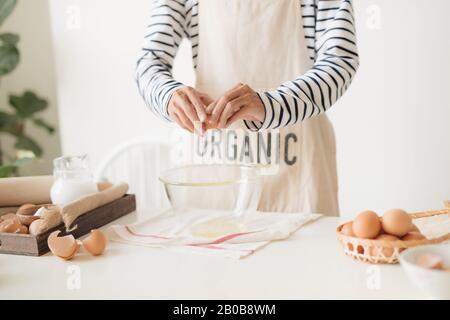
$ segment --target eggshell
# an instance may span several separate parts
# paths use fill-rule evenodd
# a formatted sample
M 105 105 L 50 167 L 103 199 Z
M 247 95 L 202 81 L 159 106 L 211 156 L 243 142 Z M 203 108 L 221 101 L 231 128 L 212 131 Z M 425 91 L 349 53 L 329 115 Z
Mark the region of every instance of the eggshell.
M 29 215 L 22 215 L 18 214 L 17 216 L 21 224 L 27 226 L 31 225 L 32 222 L 39 219 L 39 216 Z
M 29 233 L 33 235 L 38 235 L 40 234 L 42 229 L 43 229 L 42 225 L 45 224 L 45 221 L 41 219 L 40 219 L 33 221 L 29 226 Z
M 61 232 L 58 230 L 51 233 L 48 238 L 47 242 L 50 249 L 53 254 L 65 260 L 69 260 L 73 258 L 73 257 L 78 250 L 79 246 L 72 234 L 62 237 L 58 237 L 58 234 Z
M 382 226 L 383 230 L 387 233 L 398 237 L 402 237 L 408 233 L 411 229 L 413 227 L 412 220 L 411 216 L 407 214 L 404 210 L 400 209 L 391 209 L 384 214 L 382 218 Z
M 0 233 L 17 233 L 20 231 L 21 225 L 18 219 L 17 219 L 14 214 L 14 218 L 3 220 L 0 224 Z
M 386 257 L 390 257 L 393 255 L 394 251 L 394 249 L 393 248 L 383 247 L 379 246 L 381 247 L 371 247 L 370 250 L 370 254 L 375 256 L 379 254 L 381 249 L 384 256 Z M 382 234 L 377 237 L 376 236 L 376 240 L 392 241 L 396 241 L 400 239 L 399 238 L 388 234 Z
M 413 240 L 424 240 L 427 238 L 419 232 L 413 231 L 411 231 L 406 234 L 406 235 L 402 237 L 402 240 L 406 241 Z
M 420 231 L 418 227 L 413 223 L 411 228 L 410 231 L 411 232 L 419 232 L 420 234 Z
M 342 234 L 352 237 L 355 237 L 355 235 L 353 231 L 353 222 L 350 222 L 346 223 L 342 226 L 341 231 Z
M 424 253 L 426 254 L 421 254 L 416 260 L 416 264 L 421 267 L 431 269 L 436 269 L 440 270 L 444 268 L 444 263 L 443 259 L 439 256 L 434 254 L 428 253 Z
M 100 255 L 104 252 L 106 246 L 107 240 L 107 239 L 103 233 L 99 230 L 93 229 L 95 230 L 91 230 L 91 232 L 89 236 L 85 239 L 82 242 L 85 249 L 90 253 L 95 256 Z
M 34 215 L 34 214 L 40 207 L 33 204 L 25 204 L 21 206 L 20 206 L 16 213 L 16 214 L 25 215 Z
M 21 225 L 17 233 L 17 230 L 16 233 L 25 234 L 29 234 L 28 227 L 24 225 Z
M 375 212 L 371 211 L 363 211 L 357 215 L 353 222 L 353 231 L 357 238 L 374 239 L 379 235 L 381 228 L 380 220 L 378 216 Z
M 7 213 L 9 214 L 6 214 L 2 216 L 0 216 L 0 222 L 6 221 L 9 220 L 16 220 L 18 219 L 16 215 L 17 214 L 11 213 Z
M 42 207 L 38 209 L 34 214 L 34 216 L 39 217 L 41 217 L 43 213 L 47 210 L 45 207 Z

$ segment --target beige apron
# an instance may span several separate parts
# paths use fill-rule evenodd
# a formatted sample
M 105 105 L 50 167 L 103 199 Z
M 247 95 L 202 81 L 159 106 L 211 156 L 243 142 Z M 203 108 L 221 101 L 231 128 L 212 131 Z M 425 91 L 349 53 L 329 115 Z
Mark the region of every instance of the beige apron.
M 240 82 L 247 84 L 256 91 L 276 89 L 283 82 L 295 79 L 310 69 L 312 63 L 308 57 L 305 41 L 299 0 L 199 0 L 199 43 L 198 62 L 196 72 L 196 88 L 216 98 L 220 97 L 224 92 Z M 269 170 L 269 174 L 265 176 L 259 210 L 275 212 L 316 212 L 334 216 L 338 215 L 336 156 L 334 131 L 326 115 L 323 114 L 298 124 L 278 130 L 271 130 L 272 144 L 278 152 L 271 164 L 276 163 L 275 170 Z M 247 132 L 252 148 L 258 148 L 258 134 Z M 258 162 L 253 152 L 250 162 Z M 262 135 L 268 136 L 270 132 L 266 131 Z M 236 139 L 242 145 L 243 139 Z M 244 127 L 243 122 L 236 127 Z

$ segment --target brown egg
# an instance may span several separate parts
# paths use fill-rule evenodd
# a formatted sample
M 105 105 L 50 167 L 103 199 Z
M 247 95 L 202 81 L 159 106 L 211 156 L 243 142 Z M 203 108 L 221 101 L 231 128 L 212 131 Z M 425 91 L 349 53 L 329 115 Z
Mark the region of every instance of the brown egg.
M 346 223 L 342 226 L 341 231 L 342 234 L 352 237 L 355 237 L 355 235 L 353 231 L 353 222 L 350 222 Z
M 73 258 L 73 257 L 79 249 L 79 245 L 73 236 L 74 235 L 69 235 L 62 237 L 58 237 L 58 234 L 61 232 L 58 230 L 51 233 L 48 238 L 47 242 L 50 249 L 53 254 L 65 260 L 69 260 Z
M 426 254 L 421 254 L 416 260 L 416 264 L 421 267 L 431 269 L 435 269 L 440 270 L 444 269 L 444 263 L 443 259 L 439 256 L 434 254 L 428 253 L 424 253 Z
M 10 220 L 5 220 L 0 223 L 0 233 L 19 233 L 21 226 L 20 221 L 19 223 L 18 219 L 8 219 Z
M 16 214 L 25 215 L 34 215 L 36 211 L 41 207 L 33 204 L 25 204 L 21 206 L 20 206 L 16 213 Z
M 101 255 L 105 249 L 107 241 L 107 239 L 103 233 L 99 230 L 93 229 L 95 230 L 91 230 L 91 232 L 89 236 L 85 239 L 82 242 L 85 249 L 94 256 Z
M 406 241 L 413 240 L 424 240 L 427 238 L 419 232 L 413 231 L 411 231 L 406 234 L 406 235 L 402 237 L 402 240 Z
M 24 215 L 18 214 L 17 216 L 19 220 L 22 225 L 30 226 L 33 221 L 40 219 L 38 216 L 31 215 Z
M 17 233 L 17 230 L 16 233 L 25 234 L 29 234 L 28 227 L 24 225 L 21 225 Z
M 371 247 L 370 250 L 370 254 L 375 256 L 379 254 L 380 252 L 380 250 L 382 250 L 382 254 L 386 257 L 390 257 L 393 255 L 394 251 L 394 249 L 393 248 L 385 247 Z M 399 238 L 391 235 L 385 234 L 381 234 L 375 239 L 378 240 L 391 241 L 395 241 L 399 240 Z
M 411 229 L 413 225 L 411 216 L 407 214 L 404 210 L 400 209 L 391 209 L 384 214 L 382 218 L 382 226 L 383 230 L 387 233 L 398 237 L 402 237 L 408 233 Z
M 353 222 L 353 231 L 356 237 L 360 238 L 369 239 L 373 239 L 377 237 L 380 233 L 381 227 L 380 221 L 378 216 L 375 212 L 371 211 L 363 211 L 357 215 Z
M 9 214 L 6 214 L 2 216 L 0 216 L 0 222 L 2 222 L 8 220 L 18 220 L 18 216 L 17 218 L 16 214 L 12 213 L 7 213 Z

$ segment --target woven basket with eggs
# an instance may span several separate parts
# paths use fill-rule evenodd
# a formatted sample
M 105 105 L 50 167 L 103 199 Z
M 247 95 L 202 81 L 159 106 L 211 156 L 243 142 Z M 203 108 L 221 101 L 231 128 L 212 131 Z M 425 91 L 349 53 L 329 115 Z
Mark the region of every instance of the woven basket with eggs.
M 354 258 L 360 261 L 378 264 L 394 264 L 399 262 L 399 254 L 404 250 L 408 248 L 422 245 L 442 243 L 450 240 L 450 232 L 436 237 L 424 236 L 413 222 L 427 218 L 436 217 L 442 215 L 448 215 L 450 218 L 450 202 L 445 201 L 446 209 L 431 211 L 413 213 L 409 214 L 400 209 L 393 209 L 387 212 L 380 218 L 375 212 L 369 211 L 365 211 L 359 214 L 354 220 L 341 225 L 337 228 L 337 238 L 343 247 L 345 254 Z

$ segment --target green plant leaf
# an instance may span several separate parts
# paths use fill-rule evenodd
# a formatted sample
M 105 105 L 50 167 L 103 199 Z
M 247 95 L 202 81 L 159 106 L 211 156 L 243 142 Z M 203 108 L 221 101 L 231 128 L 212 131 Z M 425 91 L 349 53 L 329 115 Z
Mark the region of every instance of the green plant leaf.
M 34 158 L 27 157 L 23 157 L 25 158 L 17 159 L 13 164 L 9 164 L 1 166 L 0 167 L 0 178 L 10 177 L 13 174 L 21 167 L 25 166 L 29 164 L 34 161 Z
M 6 43 L 2 43 L 0 46 L 0 76 L 6 75 L 7 74 L 13 71 L 17 66 L 20 60 L 20 55 L 19 51 L 15 45 Z
M 7 126 L 16 124 L 17 118 L 14 114 L 12 114 L 6 112 L 0 111 L 0 129 Z
M 11 14 L 15 7 L 17 3 L 17 0 L 0 0 L 0 25 L 3 24 L 3 23 L 7 17 Z
M 53 134 L 55 130 L 55 128 L 51 125 L 47 123 L 44 119 L 40 118 L 33 118 L 32 120 L 35 125 L 39 127 L 44 128 L 49 134 Z
M 16 114 L 12 114 L 5 112 L 0 111 L 0 132 L 8 133 L 14 136 L 17 136 L 21 135 L 22 127 L 20 118 L 18 118 Z
M 17 137 L 16 143 L 15 144 L 15 148 L 17 149 L 28 150 L 33 152 L 36 157 L 40 157 L 42 154 L 42 149 L 37 142 L 36 142 L 31 138 L 24 135 Z
M 0 34 L 0 40 L 2 44 L 8 44 L 16 46 L 20 39 L 19 35 L 11 33 L 2 33 L 4 34 Z
M 35 113 L 43 110 L 47 108 L 48 104 L 46 100 L 40 98 L 34 93 L 30 91 L 26 91 L 22 96 L 10 95 L 9 100 L 10 105 L 16 110 L 18 116 L 23 119 L 29 118 Z
M 0 178 L 4 178 L 9 177 L 17 170 L 17 166 L 13 165 L 4 165 L 0 166 Z

